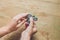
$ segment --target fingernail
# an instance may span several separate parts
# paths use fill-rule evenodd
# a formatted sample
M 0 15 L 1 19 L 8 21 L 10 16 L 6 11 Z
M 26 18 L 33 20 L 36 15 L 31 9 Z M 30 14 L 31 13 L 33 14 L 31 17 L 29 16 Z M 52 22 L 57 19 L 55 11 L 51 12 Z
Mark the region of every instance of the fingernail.
M 33 21 L 33 19 L 34 18 L 30 17 L 30 21 Z

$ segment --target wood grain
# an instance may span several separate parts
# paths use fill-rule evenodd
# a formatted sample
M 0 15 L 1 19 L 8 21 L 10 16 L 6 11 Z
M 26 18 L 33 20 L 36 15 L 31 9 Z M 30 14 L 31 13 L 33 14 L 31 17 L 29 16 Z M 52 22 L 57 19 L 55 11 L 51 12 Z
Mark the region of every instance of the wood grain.
M 32 40 L 60 40 L 59 36 L 60 38 L 59 33 L 60 35 L 60 10 L 59 12 L 60 8 L 60 1 L 58 0 L 0 0 L 0 25 L 1 27 L 7 24 L 12 18 L 13 17 L 18 14 L 21 13 L 27 12 L 32 14 L 38 17 L 38 21 L 36 22 L 37 24 L 37 28 L 38 32 L 34 35 L 33 34 Z M 18 31 L 13 32 L 1 38 L 0 39 L 3 40 L 17 40 L 21 37 L 19 37 L 20 35 L 20 31 L 22 30 L 18 30 Z

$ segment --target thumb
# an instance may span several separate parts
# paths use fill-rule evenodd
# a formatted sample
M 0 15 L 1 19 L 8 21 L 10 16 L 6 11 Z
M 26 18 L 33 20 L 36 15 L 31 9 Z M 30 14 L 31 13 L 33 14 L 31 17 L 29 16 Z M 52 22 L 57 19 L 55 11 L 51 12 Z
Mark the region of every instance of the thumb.
M 29 32 L 33 31 L 33 24 L 34 26 L 33 22 L 34 24 L 33 19 L 31 16 L 30 21 L 30 23 L 26 30 Z

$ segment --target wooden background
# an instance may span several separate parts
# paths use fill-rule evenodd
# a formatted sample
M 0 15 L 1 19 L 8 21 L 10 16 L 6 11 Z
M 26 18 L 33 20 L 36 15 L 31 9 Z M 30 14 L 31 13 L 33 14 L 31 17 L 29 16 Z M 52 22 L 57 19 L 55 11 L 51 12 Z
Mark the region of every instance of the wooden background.
M 13 17 L 18 14 L 21 13 L 27 12 L 32 14 L 38 17 L 38 21 L 36 22 L 37 24 L 37 28 L 38 32 L 32 37 L 32 40 L 60 40 L 60 0 L 0 0 L 0 27 L 1 27 L 7 24 L 12 18 Z M 20 35 L 20 31 L 17 31 L 13 32 L 1 38 L 0 39 L 3 40 L 18 40 Z

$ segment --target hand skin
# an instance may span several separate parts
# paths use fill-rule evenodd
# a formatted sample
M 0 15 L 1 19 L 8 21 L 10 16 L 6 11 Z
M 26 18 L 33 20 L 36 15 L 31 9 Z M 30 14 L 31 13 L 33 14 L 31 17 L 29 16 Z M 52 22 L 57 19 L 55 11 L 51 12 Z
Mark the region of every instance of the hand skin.
M 12 18 L 12 20 L 5 26 L 0 28 L 0 37 L 4 36 L 5 35 L 18 29 L 20 25 L 21 27 L 25 22 L 26 21 L 25 17 L 29 14 L 27 13 L 21 13 L 23 14 L 19 14 Z M 22 21 L 20 20 L 23 19 Z M 17 22 L 20 21 L 19 23 Z M 19 26 L 18 27 L 18 25 L 19 25 Z
M 25 14 L 18 14 L 17 16 L 13 17 L 13 19 L 7 25 L 1 28 L 0 28 L 0 37 L 1 37 L 11 32 L 15 31 L 16 30 L 19 28 L 19 25 L 21 27 L 26 21 L 25 17 L 28 15 L 28 13 L 25 13 Z M 20 40 L 30 40 L 32 35 L 38 30 L 36 30 L 36 26 L 34 25 L 34 22 L 32 17 L 30 18 L 30 23 L 29 26 L 23 31 L 21 35 L 21 39 Z M 22 22 L 21 19 L 23 19 Z M 19 21 L 20 21 L 20 22 Z M 18 23 L 19 22 L 19 23 Z
M 21 39 L 19 40 L 30 40 L 32 36 L 32 33 L 33 35 L 36 31 L 37 33 L 36 26 L 34 24 L 33 18 L 31 16 L 30 21 L 30 23 L 26 30 L 23 31 L 21 35 Z

